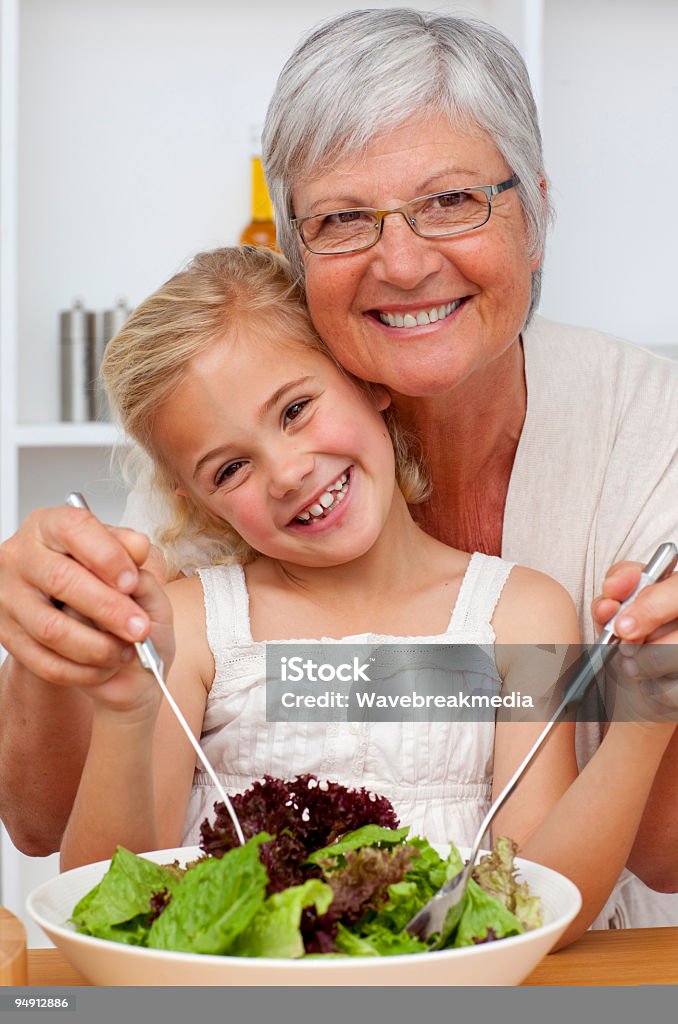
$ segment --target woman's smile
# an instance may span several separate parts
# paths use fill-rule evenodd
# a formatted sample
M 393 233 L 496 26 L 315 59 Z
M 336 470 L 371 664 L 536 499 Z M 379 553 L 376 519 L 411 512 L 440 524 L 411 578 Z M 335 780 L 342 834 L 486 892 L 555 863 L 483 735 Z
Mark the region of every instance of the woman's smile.
M 461 298 L 445 302 L 410 305 L 400 305 L 374 311 L 370 311 L 367 315 L 376 317 L 384 326 L 398 330 L 410 330 L 443 323 L 451 318 L 466 300 Z

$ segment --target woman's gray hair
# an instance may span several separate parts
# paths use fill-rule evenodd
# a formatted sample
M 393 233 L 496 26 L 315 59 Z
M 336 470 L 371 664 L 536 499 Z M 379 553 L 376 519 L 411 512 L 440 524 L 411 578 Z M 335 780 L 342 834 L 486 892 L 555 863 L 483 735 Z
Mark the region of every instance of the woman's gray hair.
M 541 139 L 537 111 L 524 61 L 515 46 L 495 27 L 473 19 L 405 8 L 355 10 L 324 22 L 300 42 L 282 70 L 268 110 L 262 140 L 264 168 L 276 215 L 278 244 L 302 282 L 304 271 L 296 233 L 289 221 L 294 214 L 291 193 L 301 179 L 331 170 L 337 161 L 351 156 L 358 159 L 371 139 L 418 114 L 445 113 L 453 125 L 463 128 L 478 126 L 490 136 L 514 174 L 521 178 L 518 190 L 527 225 L 530 256 L 542 257 L 551 210 L 541 182 L 544 177 Z M 541 284 L 541 267 L 532 274 L 532 299 L 527 320 L 538 304 Z

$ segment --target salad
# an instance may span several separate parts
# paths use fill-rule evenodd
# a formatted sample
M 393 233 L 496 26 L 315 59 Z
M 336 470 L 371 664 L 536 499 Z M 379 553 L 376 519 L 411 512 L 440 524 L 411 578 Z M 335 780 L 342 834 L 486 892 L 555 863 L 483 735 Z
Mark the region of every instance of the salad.
M 163 950 L 248 957 L 375 956 L 428 952 L 436 938 L 423 942 L 404 931 L 405 925 L 439 888 L 464 865 L 454 845 L 445 859 L 422 837 L 409 837 L 409 828 L 400 826 L 390 801 L 362 789 L 354 791 L 334 782 L 321 783 L 314 775 L 301 775 L 290 781 L 266 777 L 232 800 L 248 842 L 240 847 L 224 804 L 215 804 L 215 824 L 205 821 L 201 828 L 201 857 L 185 866 L 156 864 L 119 846 L 104 877 L 74 908 L 71 919 L 78 932 L 104 939 Z M 498 940 L 541 925 L 540 901 L 516 878 L 514 842 L 500 837 L 491 852 L 478 863 L 468 887 L 460 922 L 446 943 L 446 948 Z

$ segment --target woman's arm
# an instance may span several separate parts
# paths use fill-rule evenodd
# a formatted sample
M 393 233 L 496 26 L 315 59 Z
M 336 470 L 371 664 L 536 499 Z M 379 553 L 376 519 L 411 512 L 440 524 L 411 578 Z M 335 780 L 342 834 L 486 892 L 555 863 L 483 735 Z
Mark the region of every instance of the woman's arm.
M 17 533 L 0 546 L 0 642 L 10 654 L 0 672 L 0 816 L 17 848 L 37 857 L 56 851 L 76 792 L 89 741 L 92 707 L 80 688 L 100 683 L 117 672 L 122 652 L 130 641 L 146 636 L 149 626 L 147 615 L 130 596 L 138 580 L 138 567 L 148 557 L 148 538 L 132 531 L 109 529 L 84 510 L 62 507 L 34 512 Z M 48 598 L 58 598 L 96 624 L 83 621 L 54 606 Z M 135 636 L 127 624 L 136 617 L 139 631 Z
M 583 909 L 562 938 L 559 945 L 566 945 L 584 932 L 602 908 L 628 859 L 654 778 L 674 731 L 672 726 L 633 722 L 612 722 L 599 749 L 584 770 L 578 776 L 574 748 L 574 726 L 570 723 L 559 724 L 500 816 L 495 832 L 509 835 L 519 843 L 523 856 L 554 868 L 573 880 L 582 893 Z M 575 611 L 568 597 L 556 583 L 533 577 L 531 585 L 523 570 L 515 570 L 517 588 L 513 601 L 502 602 L 507 606 L 501 624 L 504 638 L 515 644 L 576 642 Z M 521 761 L 543 727 L 543 723 L 509 723 L 498 723 L 495 747 L 495 796 Z M 505 687 L 520 689 L 520 658 L 507 665 Z M 525 586 L 532 591 L 526 597 Z
M 0 670 L 0 817 L 15 846 L 28 856 L 45 856 L 58 850 L 78 786 L 89 743 L 92 710 L 91 703 L 79 688 L 56 686 L 37 677 L 9 657 Z
M 82 777 L 61 847 L 61 870 L 111 857 L 118 844 L 138 852 L 178 845 L 192 782 L 196 756 L 166 703 L 153 676 L 141 668 L 133 648 L 131 661 L 112 679 L 89 692 L 93 705 L 92 737 Z M 162 590 L 143 572 L 134 598 L 145 607 L 153 623 L 153 641 L 169 669 L 166 680 L 196 737 L 200 735 L 208 686 L 213 672 L 204 634 L 205 627 L 197 579 L 181 581 Z M 172 631 L 172 609 L 176 623 L 176 655 Z

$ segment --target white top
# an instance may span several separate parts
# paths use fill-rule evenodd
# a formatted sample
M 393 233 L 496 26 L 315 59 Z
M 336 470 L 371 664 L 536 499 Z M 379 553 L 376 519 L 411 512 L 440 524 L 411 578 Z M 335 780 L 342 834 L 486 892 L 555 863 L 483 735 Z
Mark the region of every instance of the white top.
M 204 716 L 201 744 L 227 793 L 241 792 L 263 774 L 287 778 L 306 772 L 353 787 L 362 787 L 390 798 L 402 824 L 433 842 L 470 845 L 490 803 L 493 764 L 494 722 L 428 721 L 424 722 L 340 721 L 266 722 L 266 643 L 252 640 L 245 575 L 241 566 L 217 566 L 199 570 L 204 592 L 208 640 L 215 662 L 215 675 Z M 491 619 L 512 565 L 498 558 L 475 553 L 469 562 L 447 630 L 435 636 L 396 637 L 367 633 L 336 640 L 331 638 L 297 639 L 294 643 L 337 643 L 476 644 L 492 651 L 495 639 Z M 200 823 L 207 817 L 214 819 L 213 804 L 220 799 L 208 775 L 197 762 L 182 844 L 198 844 Z M 480 659 L 486 685 L 498 693 L 502 684 L 493 657 Z
M 610 565 L 625 558 L 647 561 L 661 541 L 678 540 L 678 361 L 666 359 L 597 331 L 556 324 L 536 316 L 523 336 L 528 408 L 507 492 L 501 556 L 551 575 L 566 587 L 579 611 L 582 642 L 589 643 L 596 639 L 589 608 Z
M 595 638 L 589 607 L 609 566 L 623 558 L 646 561 L 661 541 L 678 539 L 678 362 L 664 359 L 598 331 L 556 324 L 536 315 L 523 335 L 527 397 L 527 412 L 509 484 L 504 521 L 502 555 L 509 560 L 543 571 L 559 580 L 568 590 L 578 608 L 582 641 L 589 643 Z M 634 878 L 633 893 L 626 883 L 609 918 L 614 925 L 678 924 L 678 896 L 654 894 Z M 162 508 L 141 482 L 128 501 L 123 523 L 153 535 L 162 518 Z M 581 761 L 586 761 L 601 739 L 597 726 L 582 727 L 578 736 Z M 186 564 L 198 565 L 206 560 L 199 552 L 186 551 Z

